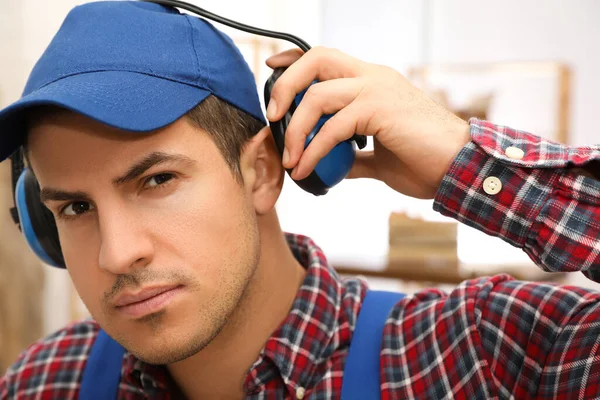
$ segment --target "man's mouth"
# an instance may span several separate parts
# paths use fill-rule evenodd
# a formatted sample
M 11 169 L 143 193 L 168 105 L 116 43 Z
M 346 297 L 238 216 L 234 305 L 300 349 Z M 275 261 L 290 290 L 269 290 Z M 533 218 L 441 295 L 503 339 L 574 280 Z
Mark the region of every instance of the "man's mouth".
M 113 303 L 118 311 L 132 318 L 140 318 L 146 315 L 157 312 L 167 306 L 172 299 L 183 292 L 183 285 L 171 285 L 169 286 L 153 286 L 145 288 L 140 291 L 134 293 L 130 292 L 123 293 L 116 298 Z

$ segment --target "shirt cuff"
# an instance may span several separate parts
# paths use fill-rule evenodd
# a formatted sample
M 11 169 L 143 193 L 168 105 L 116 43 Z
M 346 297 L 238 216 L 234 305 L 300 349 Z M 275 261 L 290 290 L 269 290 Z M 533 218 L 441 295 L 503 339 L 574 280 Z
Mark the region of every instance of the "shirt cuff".
M 565 264 L 565 260 L 552 261 L 544 258 L 556 257 L 557 253 L 564 252 L 564 258 L 572 257 L 573 248 L 550 246 L 543 241 L 542 233 L 555 237 L 566 238 L 567 234 L 558 231 L 570 226 L 560 226 L 561 221 L 551 221 L 552 213 L 559 210 L 567 215 L 566 224 L 579 224 L 570 234 L 577 246 L 589 238 L 587 254 L 593 253 L 595 247 L 592 229 L 579 219 L 579 212 L 590 213 L 583 210 L 582 202 L 593 202 L 593 214 L 598 212 L 600 199 L 600 183 L 592 178 L 577 175 L 569 171 L 569 167 L 582 166 L 592 160 L 600 159 L 600 147 L 573 148 L 521 131 L 475 119 L 470 119 L 471 140 L 458 154 L 444 178 L 434 199 L 434 210 L 493 236 L 498 236 L 515 246 L 524 249 L 534 261 L 549 271 L 581 270 L 584 265 L 572 262 Z M 564 196 L 564 201 L 556 199 Z

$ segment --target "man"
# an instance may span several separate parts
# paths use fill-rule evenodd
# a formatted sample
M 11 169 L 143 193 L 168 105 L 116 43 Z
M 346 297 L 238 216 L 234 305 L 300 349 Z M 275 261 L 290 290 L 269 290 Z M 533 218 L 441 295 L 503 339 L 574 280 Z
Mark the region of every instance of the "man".
M 322 399 L 339 398 L 347 353 L 367 286 L 357 278 L 341 282 L 316 244 L 306 237 L 281 232 L 274 207 L 282 187 L 284 170 L 269 129 L 265 127 L 251 73 L 230 41 L 205 22 L 156 5 L 130 2 L 97 2 L 74 8 L 32 73 L 22 99 L 0 113 L 2 158 L 22 144 L 41 187 L 41 200 L 54 213 L 66 267 L 93 319 L 75 323 L 30 346 L 0 380 L 1 398 L 76 398 L 80 392 L 81 374 L 100 327 L 128 350 L 123 359 L 118 398 L 263 399 L 301 398 Z M 302 179 L 333 146 L 357 132 L 374 137 L 374 153 L 360 153 L 349 177 L 377 178 L 403 194 L 435 200 L 435 209 L 524 249 L 542 268 L 554 271 L 581 271 L 597 281 L 600 268 L 600 189 L 597 147 L 571 148 L 522 132 L 476 120 L 466 123 L 431 101 L 394 70 L 359 61 L 337 51 L 317 48 L 300 57 L 297 51 L 285 52 L 268 60 L 270 67 L 291 65 L 275 85 L 267 114 L 271 122 L 280 119 L 296 94 L 318 78 L 297 110 L 287 132 L 283 167 L 294 169 L 293 177 Z M 464 283 L 448 294 L 429 289 L 400 301 L 389 314 L 381 352 L 381 398 L 591 398 L 600 394 L 600 295 L 584 289 L 514 281 L 505 275 Z M 301 145 L 320 114 L 337 112 L 304 152 Z

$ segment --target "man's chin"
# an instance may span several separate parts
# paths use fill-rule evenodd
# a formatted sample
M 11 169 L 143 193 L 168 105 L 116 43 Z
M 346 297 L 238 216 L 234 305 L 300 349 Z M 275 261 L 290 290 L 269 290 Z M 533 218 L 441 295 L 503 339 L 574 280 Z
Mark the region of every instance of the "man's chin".
M 170 364 L 184 360 L 198 353 L 211 343 L 220 332 L 222 327 L 216 327 L 208 321 L 198 321 L 192 324 L 190 320 L 184 321 L 176 321 L 170 320 L 168 313 L 157 313 L 146 316 L 142 320 L 128 321 L 120 326 L 127 326 L 127 332 L 117 332 L 113 337 L 117 341 L 138 359 L 150 364 Z
M 136 352 L 130 351 L 136 358 L 148 364 L 155 365 L 166 365 L 176 363 L 184 360 L 193 356 L 203 349 L 190 346 L 189 347 L 179 348 L 160 349 L 156 351 L 150 351 Z
M 139 341 L 139 337 L 124 347 L 137 358 L 146 363 L 156 365 L 162 365 L 175 363 L 186 359 L 193 356 L 201 351 L 212 341 L 213 337 L 206 338 L 194 337 L 184 338 L 181 334 L 174 337 L 170 334 L 169 337 L 154 337 L 148 340 Z

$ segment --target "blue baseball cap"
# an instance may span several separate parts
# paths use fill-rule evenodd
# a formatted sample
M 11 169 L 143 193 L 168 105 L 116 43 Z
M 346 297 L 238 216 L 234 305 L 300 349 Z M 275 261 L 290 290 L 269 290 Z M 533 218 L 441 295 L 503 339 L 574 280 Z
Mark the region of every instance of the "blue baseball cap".
M 128 131 L 145 132 L 157 129 L 174 122 L 211 94 L 264 122 L 264 118 L 253 74 L 237 47 L 229 37 L 201 18 L 180 13 L 177 9 L 152 3 L 135 1 L 98 1 L 75 7 L 68 15 L 57 33 L 33 69 L 20 99 L 0 112 L 0 161 L 5 159 L 22 145 L 26 132 L 26 110 L 39 105 L 52 104 L 77 112 L 108 125 Z

